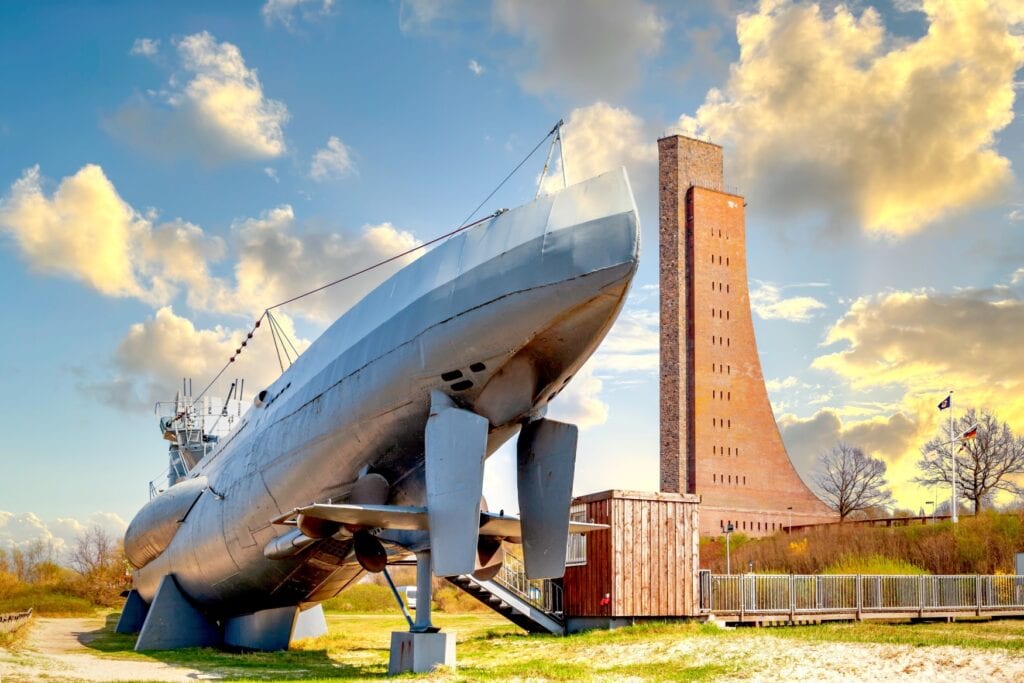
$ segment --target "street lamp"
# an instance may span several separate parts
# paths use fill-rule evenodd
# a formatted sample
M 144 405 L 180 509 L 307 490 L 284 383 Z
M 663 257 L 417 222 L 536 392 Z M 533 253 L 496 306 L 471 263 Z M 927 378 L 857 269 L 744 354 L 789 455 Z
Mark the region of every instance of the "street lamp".
M 787 531 L 790 536 L 792 532 L 792 511 L 794 507 L 790 506 L 786 508 L 788 512 L 788 524 Z
M 731 568 L 730 545 L 730 535 L 735 529 L 734 525 L 730 521 L 725 528 L 726 541 L 727 563 L 727 575 L 731 575 Z
M 925 504 L 931 505 L 932 507 L 932 511 L 931 516 L 933 524 L 934 524 L 935 520 L 935 505 L 934 501 L 930 500 L 929 501 L 925 501 Z

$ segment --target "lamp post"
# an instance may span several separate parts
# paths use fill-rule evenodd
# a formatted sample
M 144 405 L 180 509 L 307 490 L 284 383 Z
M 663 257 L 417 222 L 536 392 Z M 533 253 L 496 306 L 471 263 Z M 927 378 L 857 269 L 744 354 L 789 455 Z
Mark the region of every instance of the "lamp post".
M 731 569 L 730 536 L 735 529 L 734 525 L 730 521 L 725 528 L 726 541 L 727 565 L 726 567 L 727 571 L 727 575 L 731 575 Z
M 786 508 L 788 512 L 788 524 L 787 531 L 790 536 L 792 532 L 792 511 L 794 507 L 790 506 Z
M 930 500 L 928 501 L 924 501 L 926 502 L 924 503 L 932 506 L 931 518 L 933 525 L 935 521 L 935 505 L 934 501 Z

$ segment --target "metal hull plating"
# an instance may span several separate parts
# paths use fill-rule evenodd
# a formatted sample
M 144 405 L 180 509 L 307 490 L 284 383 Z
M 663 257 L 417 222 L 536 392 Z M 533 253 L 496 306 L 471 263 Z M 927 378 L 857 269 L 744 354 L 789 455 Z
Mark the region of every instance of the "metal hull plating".
M 276 607 L 316 602 L 336 594 L 362 573 L 344 536 L 319 541 L 288 559 L 266 559 L 263 547 L 286 531 L 269 520 L 311 502 L 344 502 L 359 475 L 368 471 L 382 474 L 391 485 L 389 504 L 423 505 L 424 431 L 430 408 L 430 390 L 442 389 L 460 406 L 489 418 L 488 456 L 517 431 L 522 420 L 543 410 L 597 347 L 620 310 L 637 264 L 639 233 L 635 205 L 623 171 L 599 177 L 507 213 L 448 241 L 390 278 L 334 324 L 267 391 L 268 404 L 257 408 L 190 473 L 190 478 L 206 477 L 206 486 L 163 551 L 134 572 L 135 587 L 147 602 L 152 600 L 163 576 L 173 574 L 186 594 L 213 614 L 228 616 Z M 409 549 L 428 541 L 425 533 L 392 536 Z M 143 544 L 153 553 L 146 532 L 129 532 L 128 545 Z

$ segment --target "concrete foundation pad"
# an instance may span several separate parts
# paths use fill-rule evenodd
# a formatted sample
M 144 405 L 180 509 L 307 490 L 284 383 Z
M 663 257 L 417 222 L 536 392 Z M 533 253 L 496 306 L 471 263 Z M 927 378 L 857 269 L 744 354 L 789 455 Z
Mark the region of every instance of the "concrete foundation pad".
M 454 670 L 456 666 L 456 640 L 454 634 L 445 632 L 427 633 L 393 632 L 392 636 L 388 674 L 392 676 L 407 672 L 428 673 L 439 665 L 449 667 Z

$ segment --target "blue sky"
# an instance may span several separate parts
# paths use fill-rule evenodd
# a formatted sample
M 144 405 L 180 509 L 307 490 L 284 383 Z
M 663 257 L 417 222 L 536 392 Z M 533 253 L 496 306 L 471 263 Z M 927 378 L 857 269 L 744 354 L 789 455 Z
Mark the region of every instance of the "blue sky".
M 0 542 L 50 536 L 59 544 L 83 524 L 122 525 L 147 498 L 147 484 L 166 464 L 151 405 L 172 395 L 183 373 L 202 385 L 219 367 L 261 308 L 455 227 L 560 118 L 565 118 L 565 163 L 570 182 L 624 164 L 633 180 L 647 244 L 631 301 L 609 341 L 552 413 L 583 425 L 576 490 L 657 486 L 657 303 L 655 139 L 669 132 L 697 133 L 725 145 L 728 184 L 747 197 L 748 245 L 755 328 L 776 414 L 792 455 L 806 477 L 817 452 L 844 438 L 887 460 L 900 504 L 916 509 L 930 494 L 909 483 L 918 448 L 938 427 L 933 404 L 955 386 L 957 405 L 987 406 L 1024 431 L 1024 370 L 1011 349 L 1024 327 L 1024 198 L 1016 171 L 1024 161 L 1024 126 L 1019 118 L 1024 14 L 1015 2 L 716 2 L 690 7 L 636 0 L 591 3 L 271 0 L 265 3 L 5 3 L 0 13 L 0 269 L 8 325 L 0 340 L 4 477 L 0 484 Z M 306 343 L 385 273 L 284 311 L 284 322 Z M 520 204 L 532 197 L 543 160 L 540 152 L 483 210 Z M 272 378 L 277 362 L 257 346 L 237 370 L 253 387 Z M 513 508 L 507 456 L 491 465 L 487 486 L 498 503 Z

